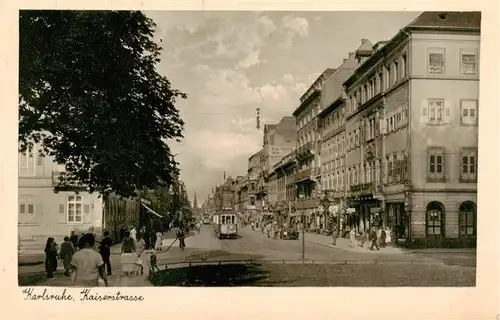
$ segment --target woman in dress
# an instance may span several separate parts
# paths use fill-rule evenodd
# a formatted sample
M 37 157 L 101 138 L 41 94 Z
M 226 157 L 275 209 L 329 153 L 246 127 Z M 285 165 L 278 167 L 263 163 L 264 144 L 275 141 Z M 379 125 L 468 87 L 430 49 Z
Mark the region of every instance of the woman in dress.
M 141 256 L 144 252 L 146 248 L 146 244 L 141 234 L 137 234 L 137 239 L 135 243 L 135 251 L 137 255 L 136 264 L 139 265 L 141 270 L 141 274 L 143 274 L 144 268 L 142 259 L 140 258 Z
M 351 227 L 349 232 L 350 244 L 349 246 L 354 248 L 356 245 L 356 231 L 354 227 Z
M 47 278 L 53 278 L 53 275 L 57 268 L 58 262 L 58 248 L 56 243 L 53 237 L 49 237 L 47 240 L 45 250 L 44 249 L 45 255 L 45 267 L 47 275 Z
M 126 274 L 133 272 L 132 267 L 135 266 L 135 262 L 137 258 L 135 254 L 135 243 L 134 239 L 130 237 L 130 232 L 125 232 L 125 236 L 122 241 L 121 248 L 121 270 Z
M 162 242 L 163 242 L 162 238 L 162 234 L 159 230 L 156 234 L 155 250 L 157 251 L 161 251 L 162 249 Z

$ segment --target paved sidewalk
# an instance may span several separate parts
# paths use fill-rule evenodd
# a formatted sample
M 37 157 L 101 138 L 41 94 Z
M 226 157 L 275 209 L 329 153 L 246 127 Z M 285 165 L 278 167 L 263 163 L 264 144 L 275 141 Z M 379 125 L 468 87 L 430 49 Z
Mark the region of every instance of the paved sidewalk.
M 116 244 L 111 247 L 111 254 L 110 258 L 112 267 L 112 275 L 108 277 L 108 283 L 110 287 L 139 287 L 152 286 L 148 279 L 149 267 L 149 261 L 145 263 L 144 274 L 139 276 L 125 276 L 121 274 L 121 244 Z M 183 261 L 191 255 L 198 253 L 200 250 L 187 248 L 182 253 L 178 247 L 178 243 L 174 243 L 167 252 L 166 250 L 176 238 L 164 238 L 162 249 L 165 250 L 157 252 L 157 263 L 158 265 L 170 262 L 176 262 Z M 62 263 L 59 259 L 58 264 L 58 268 L 54 278 L 46 279 L 36 285 L 45 286 L 71 286 L 71 279 L 63 275 L 63 268 Z M 45 265 L 43 263 L 35 265 L 18 266 L 18 271 L 19 277 L 25 277 L 45 273 Z M 38 260 L 43 261 L 45 254 L 31 254 L 29 255 L 19 256 L 19 261 L 23 260 L 26 261 L 29 259 L 36 262 Z M 186 238 L 187 243 L 190 238 Z
M 336 246 L 333 246 L 331 236 L 326 236 L 313 233 L 306 233 L 305 238 L 306 242 L 314 243 L 320 245 L 351 252 L 373 253 L 377 253 L 377 251 L 368 250 L 371 245 L 371 241 L 366 241 L 363 248 L 360 245 L 360 240 L 356 241 L 357 246 L 353 248 L 349 246 L 350 240 L 346 238 L 338 238 L 337 241 Z M 390 254 L 402 254 L 400 255 L 409 254 L 463 254 L 470 255 L 476 253 L 476 248 L 435 248 L 413 249 L 402 248 L 400 247 L 388 246 L 384 248 L 380 248 L 380 252 Z
M 143 275 L 135 276 L 125 276 L 121 274 L 120 259 L 120 254 L 113 254 L 110 259 L 112 266 L 112 275 L 108 277 L 108 287 L 143 287 L 152 286 L 148 279 L 148 268 L 145 268 Z M 71 278 L 66 276 L 60 271 L 55 274 L 54 278 L 44 280 L 40 283 L 35 284 L 41 286 L 63 286 L 72 287 Z
M 374 253 L 381 252 L 391 254 L 404 254 L 406 253 L 403 249 L 395 247 L 390 247 L 380 248 L 380 251 L 373 251 L 369 250 L 371 245 L 371 241 L 364 242 L 364 247 L 360 247 L 360 241 L 356 241 L 356 247 L 349 247 L 350 240 L 345 238 L 337 238 L 336 245 L 333 245 L 333 240 L 331 236 L 327 236 L 314 233 L 305 233 L 305 241 L 307 242 L 314 243 L 320 245 L 338 249 L 351 252 Z

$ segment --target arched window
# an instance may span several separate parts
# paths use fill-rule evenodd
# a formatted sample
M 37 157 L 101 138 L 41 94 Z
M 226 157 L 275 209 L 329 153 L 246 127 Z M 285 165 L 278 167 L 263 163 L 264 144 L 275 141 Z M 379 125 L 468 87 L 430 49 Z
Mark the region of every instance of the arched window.
M 444 237 L 444 207 L 441 203 L 436 201 L 432 201 L 427 205 L 426 220 L 426 233 L 427 237 Z
M 470 201 L 466 201 L 461 203 L 459 207 L 459 236 L 476 236 L 476 206 L 474 202 Z

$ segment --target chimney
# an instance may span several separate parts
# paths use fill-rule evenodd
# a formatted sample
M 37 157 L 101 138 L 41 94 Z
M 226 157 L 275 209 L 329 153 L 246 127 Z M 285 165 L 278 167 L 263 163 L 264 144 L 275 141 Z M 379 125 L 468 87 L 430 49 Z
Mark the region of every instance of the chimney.
M 351 58 L 354 57 L 355 53 L 353 52 L 349 52 L 349 57 L 347 58 Z
M 343 60 L 343 64 L 344 63 L 348 60 L 344 58 Z

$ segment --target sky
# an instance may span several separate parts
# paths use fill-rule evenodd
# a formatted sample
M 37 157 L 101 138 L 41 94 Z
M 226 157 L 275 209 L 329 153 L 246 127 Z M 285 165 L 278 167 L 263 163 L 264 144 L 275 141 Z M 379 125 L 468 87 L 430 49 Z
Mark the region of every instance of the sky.
M 282 117 L 291 115 L 298 106 L 300 97 L 326 68 L 335 68 L 361 44 L 361 39 L 368 39 L 373 43 L 392 38 L 399 30 L 418 16 L 418 12 L 309 12 L 205 11 L 150 11 L 144 13 L 155 21 L 157 27 L 154 38 L 163 47 L 162 60 L 157 67 L 158 72 L 168 78 L 173 87 L 187 93 L 189 99 L 177 101 L 176 105 L 185 124 L 182 143 L 171 142 L 170 146 L 180 164 L 181 179 L 186 185 L 191 202 L 195 191 L 200 206 L 212 191 L 212 187 L 223 183 L 223 171 L 228 176 L 246 175 L 249 157 L 262 148 L 263 123 L 276 124 Z M 261 108 L 261 129 L 256 129 L 256 108 Z

